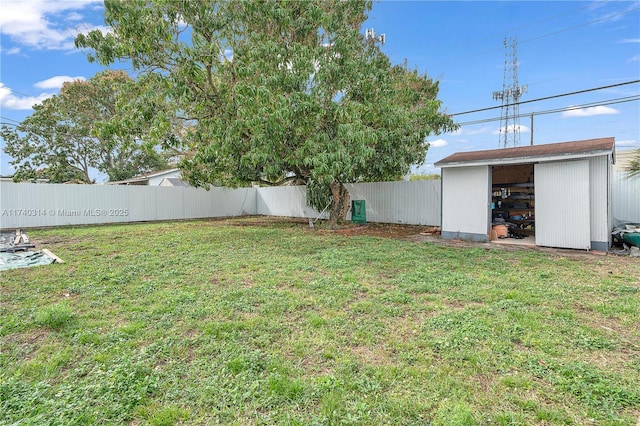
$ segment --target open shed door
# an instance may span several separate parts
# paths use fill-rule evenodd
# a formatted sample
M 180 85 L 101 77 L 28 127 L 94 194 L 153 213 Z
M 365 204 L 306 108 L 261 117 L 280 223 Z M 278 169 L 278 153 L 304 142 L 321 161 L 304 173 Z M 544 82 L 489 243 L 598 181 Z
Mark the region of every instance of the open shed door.
M 535 227 L 536 245 L 562 248 L 585 249 L 590 249 L 590 202 L 589 179 L 589 161 L 585 160 L 535 164 L 534 174 L 535 190 Z

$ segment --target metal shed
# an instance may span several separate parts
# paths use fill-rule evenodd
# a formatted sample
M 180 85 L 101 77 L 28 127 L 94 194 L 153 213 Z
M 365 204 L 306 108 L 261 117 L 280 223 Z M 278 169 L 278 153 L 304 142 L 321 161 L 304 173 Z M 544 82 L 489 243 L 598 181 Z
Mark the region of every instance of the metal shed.
M 442 238 L 456 238 L 477 241 L 489 241 L 491 234 L 492 224 L 502 220 L 520 236 L 535 237 L 535 244 L 541 246 L 606 251 L 610 248 L 612 223 L 611 204 L 611 168 L 614 161 L 614 137 L 521 147 L 456 153 L 439 161 L 435 165 L 442 168 Z

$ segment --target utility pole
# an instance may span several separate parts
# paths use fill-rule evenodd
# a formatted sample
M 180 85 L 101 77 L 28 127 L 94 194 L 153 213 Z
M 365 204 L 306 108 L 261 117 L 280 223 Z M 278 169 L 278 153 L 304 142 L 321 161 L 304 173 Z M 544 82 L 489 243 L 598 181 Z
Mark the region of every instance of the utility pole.
M 531 113 L 530 118 L 530 145 L 533 146 L 534 142 L 534 115 L 535 114 Z
M 502 91 L 493 91 L 493 99 L 502 101 L 500 128 L 499 137 L 499 144 L 506 148 L 511 142 L 515 146 L 519 145 L 520 136 L 519 119 L 519 102 L 522 95 L 528 91 L 528 85 L 519 86 L 518 79 L 517 44 L 517 38 L 513 38 L 509 40 L 505 37 L 503 43 L 505 47 L 505 55 L 503 81 Z

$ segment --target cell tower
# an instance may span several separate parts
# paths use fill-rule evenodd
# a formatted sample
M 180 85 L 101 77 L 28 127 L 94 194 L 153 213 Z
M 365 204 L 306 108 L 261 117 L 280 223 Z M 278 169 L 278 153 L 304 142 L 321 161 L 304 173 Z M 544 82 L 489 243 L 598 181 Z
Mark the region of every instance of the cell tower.
M 383 34 L 385 33 L 379 35 L 375 33 L 374 28 L 368 28 L 365 33 L 365 37 L 366 41 L 371 42 L 379 42 L 383 45 L 385 45 L 386 39 L 386 34 Z
M 503 147 L 507 147 L 511 143 L 515 146 L 519 145 L 520 136 L 519 115 L 519 102 L 522 95 L 528 91 L 528 85 L 519 86 L 518 79 L 517 44 L 517 38 L 512 38 L 507 40 L 506 36 L 504 40 L 505 51 L 504 74 L 502 91 L 493 91 L 493 99 L 502 101 L 499 138 L 499 142 Z

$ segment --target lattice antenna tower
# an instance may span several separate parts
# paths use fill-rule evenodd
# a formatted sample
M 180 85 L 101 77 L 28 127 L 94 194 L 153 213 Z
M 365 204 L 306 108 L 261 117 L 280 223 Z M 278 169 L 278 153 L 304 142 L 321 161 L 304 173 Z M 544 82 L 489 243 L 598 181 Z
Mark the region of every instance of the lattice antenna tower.
M 517 38 L 512 38 L 508 40 L 504 38 L 505 54 L 503 83 L 502 91 L 493 91 L 493 99 L 502 101 L 499 137 L 499 142 L 504 148 L 512 144 L 515 146 L 519 145 L 520 136 L 519 113 L 519 102 L 522 95 L 528 91 L 528 85 L 519 86 L 518 79 L 517 44 Z

